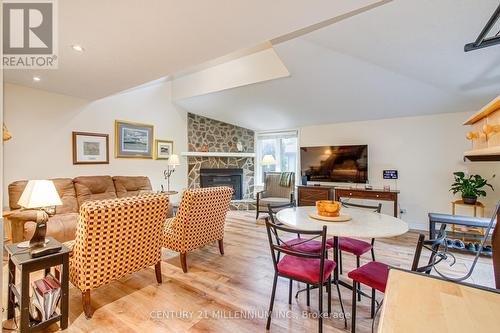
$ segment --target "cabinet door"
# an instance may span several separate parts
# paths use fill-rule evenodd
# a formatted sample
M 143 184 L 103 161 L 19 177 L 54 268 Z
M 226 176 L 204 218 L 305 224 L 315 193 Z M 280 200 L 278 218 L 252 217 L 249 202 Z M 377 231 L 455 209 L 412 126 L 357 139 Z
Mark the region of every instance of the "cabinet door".
M 315 206 L 317 200 L 330 200 L 330 189 L 320 188 L 299 188 L 298 195 L 299 196 L 298 201 L 298 206 Z

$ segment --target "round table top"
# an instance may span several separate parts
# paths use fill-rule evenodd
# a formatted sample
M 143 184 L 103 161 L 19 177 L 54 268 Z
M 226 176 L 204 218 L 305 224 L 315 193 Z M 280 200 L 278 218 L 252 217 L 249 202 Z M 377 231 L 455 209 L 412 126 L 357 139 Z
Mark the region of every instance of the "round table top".
M 404 234 L 409 230 L 407 223 L 400 219 L 387 215 L 369 211 L 363 209 L 342 207 L 340 214 L 351 216 L 352 220 L 345 222 L 332 222 L 319 220 L 309 217 L 309 213 L 316 213 L 316 206 L 302 206 L 304 207 L 287 208 L 282 210 L 277 213 L 277 219 L 282 223 L 293 228 L 305 230 L 320 230 L 325 224 L 327 227 L 327 232 L 329 236 L 349 237 L 370 238 L 381 238 L 392 237 Z

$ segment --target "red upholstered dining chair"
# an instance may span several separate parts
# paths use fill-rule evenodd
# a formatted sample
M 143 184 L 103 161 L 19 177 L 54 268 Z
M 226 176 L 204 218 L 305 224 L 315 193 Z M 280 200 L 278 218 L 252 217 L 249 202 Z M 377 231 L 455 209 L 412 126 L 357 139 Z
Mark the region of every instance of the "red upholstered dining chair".
M 339 264 L 339 270 L 341 275 L 343 270 L 342 259 L 342 251 L 350 253 L 356 256 L 356 267 L 360 268 L 360 257 L 367 252 L 371 251 L 372 260 L 375 261 L 374 244 L 375 240 L 376 239 L 372 238 L 370 243 L 365 241 L 352 238 L 348 237 L 339 237 L 338 240 L 339 252 L 338 256 Z M 351 207 L 365 209 L 370 210 L 377 213 L 381 213 L 382 204 L 379 203 L 377 206 L 364 205 L 345 202 L 341 202 L 342 206 L 347 207 Z M 328 239 L 327 244 L 333 247 L 333 239 Z M 361 300 L 361 294 L 358 294 L 358 300 Z
M 297 237 L 285 241 L 285 244 L 289 246 L 293 246 L 295 250 L 308 253 L 319 254 L 321 253 L 322 245 L 321 241 L 310 239 L 302 239 L 300 233 L 297 233 Z M 268 213 L 270 221 L 274 224 L 279 225 L 284 225 L 276 220 L 274 214 L 278 211 L 287 208 L 292 208 L 296 207 L 294 200 L 290 203 L 285 205 L 281 205 L 277 206 L 268 205 Z M 292 298 L 293 288 L 292 280 L 290 280 L 289 291 L 289 304 L 293 303 L 292 302 Z M 310 306 L 310 285 L 306 285 L 307 297 L 306 301 L 307 306 Z M 332 248 L 332 245 L 325 244 L 327 251 L 325 255 L 328 260 L 328 250 Z M 278 253 L 278 260 L 279 262 L 280 253 Z
M 375 261 L 372 261 L 348 273 L 348 277 L 353 280 L 352 306 L 351 317 L 352 317 L 351 332 L 355 333 L 356 317 L 357 287 L 361 284 L 366 285 L 372 289 L 371 300 L 371 318 L 375 317 L 376 289 L 380 292 L 384 293 L 387 285 L 389 265 Z M 446 225 L 442 223 L 439 233 L 438 238 L 430 240 L 424 240 L 425 236 L 422 234 L 419 235 L 411 268 L 412 271 L 430 274 L 432 267 L 441 261 L 445 258 L 445 254 L 438 252 L 441 245 L 445 242 L 446 234 Z M 430 250 L 431 254 L 428 263 L 424 266 L 418 266 L 421 254 L 424 247 Z M 436 255 L 439 258 L 436 260 Z
M 326 258 L 326 225 L 322 230 L 314 231 L 306 231 L 279 226 L 272 222 L 273 219 L 270 214 L 270 219 L 266 221 L 266 226 L 275 272 L 266 328 L 268 331 L 271 323 L 271 318 L 273 309 L 278 277 L 286 278 L 290 280 L 290 286 L 293 280 L 305 283 L 305 285 L 318 287 L 319 293 L 318 303 L 319 307 L 319 332 L 322 333 L 323 319 L 323 287 L 326 283 L 328 298 L 328 314 L 331 314 L 331 293 L 332 273 L 336 266 L 335 262 Z M 299 248 L 306 249 L 309 242 L 315 241 L 320 240 L 321 246 L 319 253 L 306 252 L 299 250 Z M 289 234 L 294 236 L 299 233 L 311 238 L 304 238 L 299 242 L 292 244 L 282 238 Z M 339 294 L 339 299 L 346 324 L 345 314 L 339 288 L 337 284 L 337 290 Z M 288 296 L 291 303 L 291 288 Z
M 322 246 L 321 242 L 314 240 L 310 240 L 306 243 L 302 244 L 303 238 L 302 240 L 299 232 L 296 238 L 287 241 L 287 244 L 291 245 L 296 244 L 296 249 L 304 252 L 315 253 L 320 253 Z M 280 210 L 287 208 L 292 208 L 296 207 L 295 201 L 291 201 L 293 202 L 283 205 L 268 205 L 268 211 L 269 219 L 271 219 L 271 222 L 277 225 L 281 225 L 283 224 L 275 219 L 275 213 Z M 328 244 L 327 240 L 326 249 L 328 250 L 332 248 L 332 246 Z

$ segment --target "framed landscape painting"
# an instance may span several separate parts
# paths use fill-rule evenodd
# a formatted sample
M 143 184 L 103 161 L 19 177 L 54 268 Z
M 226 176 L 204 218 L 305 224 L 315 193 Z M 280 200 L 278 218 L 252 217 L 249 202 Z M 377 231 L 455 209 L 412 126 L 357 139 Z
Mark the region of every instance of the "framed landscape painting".
M 155 143 L 155 150 L 156 154 L 155 155 L 155 159 L 160 160 L 168 160 L 170 156 L 173 152 L 173 141 L 163 140 L 156 140 Z
M 105 134 L 82 132 L 72 132 L 73 150 L 73 164 L 109 164 L 109 135 Z
M 141 158 L 152 159 L 153 155 L 153 143 L 154 129 L 153 125 L 143 124 L 121 121 L 116 120 L 115 123 L 115 157 L 120 158 Z

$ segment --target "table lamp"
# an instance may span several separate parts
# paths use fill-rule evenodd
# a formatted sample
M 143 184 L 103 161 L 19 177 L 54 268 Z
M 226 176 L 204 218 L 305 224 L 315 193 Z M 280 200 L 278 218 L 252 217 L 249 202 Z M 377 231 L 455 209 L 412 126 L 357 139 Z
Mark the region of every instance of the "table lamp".
M 277 164 L 275 158 L 271 155 L 267 154 L 269 155 L 264 155 L 262 161 L 261 160 L 261 165 L 265 166 L 269 166 Z
M 266 171 L 270 171 L 270 166 L 276 164 L 276 161 L 273 155 L 267 154 L 268 155 L 264 155 L 261 161 L 261 165 L 266 167 Z M 264 172 L 262 176 L 263 176 L 263 181 L 265 181 L 265 172 Z
M 30 249 L 44 247 L 45 245 L 46 226 L 49 216 L 49 208 L 63 204 L 56 189 L 53 182 L 49 180 L 30 180 L 26 186 L 18 202 L 19 205 L 25 209 L 30 209 L 37 210 L 37 218 L 35 231 L 33 236 L 29 242 Z
M 172 173 L 175 171 L 175 167 L 179 165 L 180 165 L 179 155 L 173 154 L 169 157 L 167 164 L 167 168 L 164 172 L 165 179 L 167 180 L 167 192 L 171 191 L 170 190 L 170 184 L 169 180 Z

